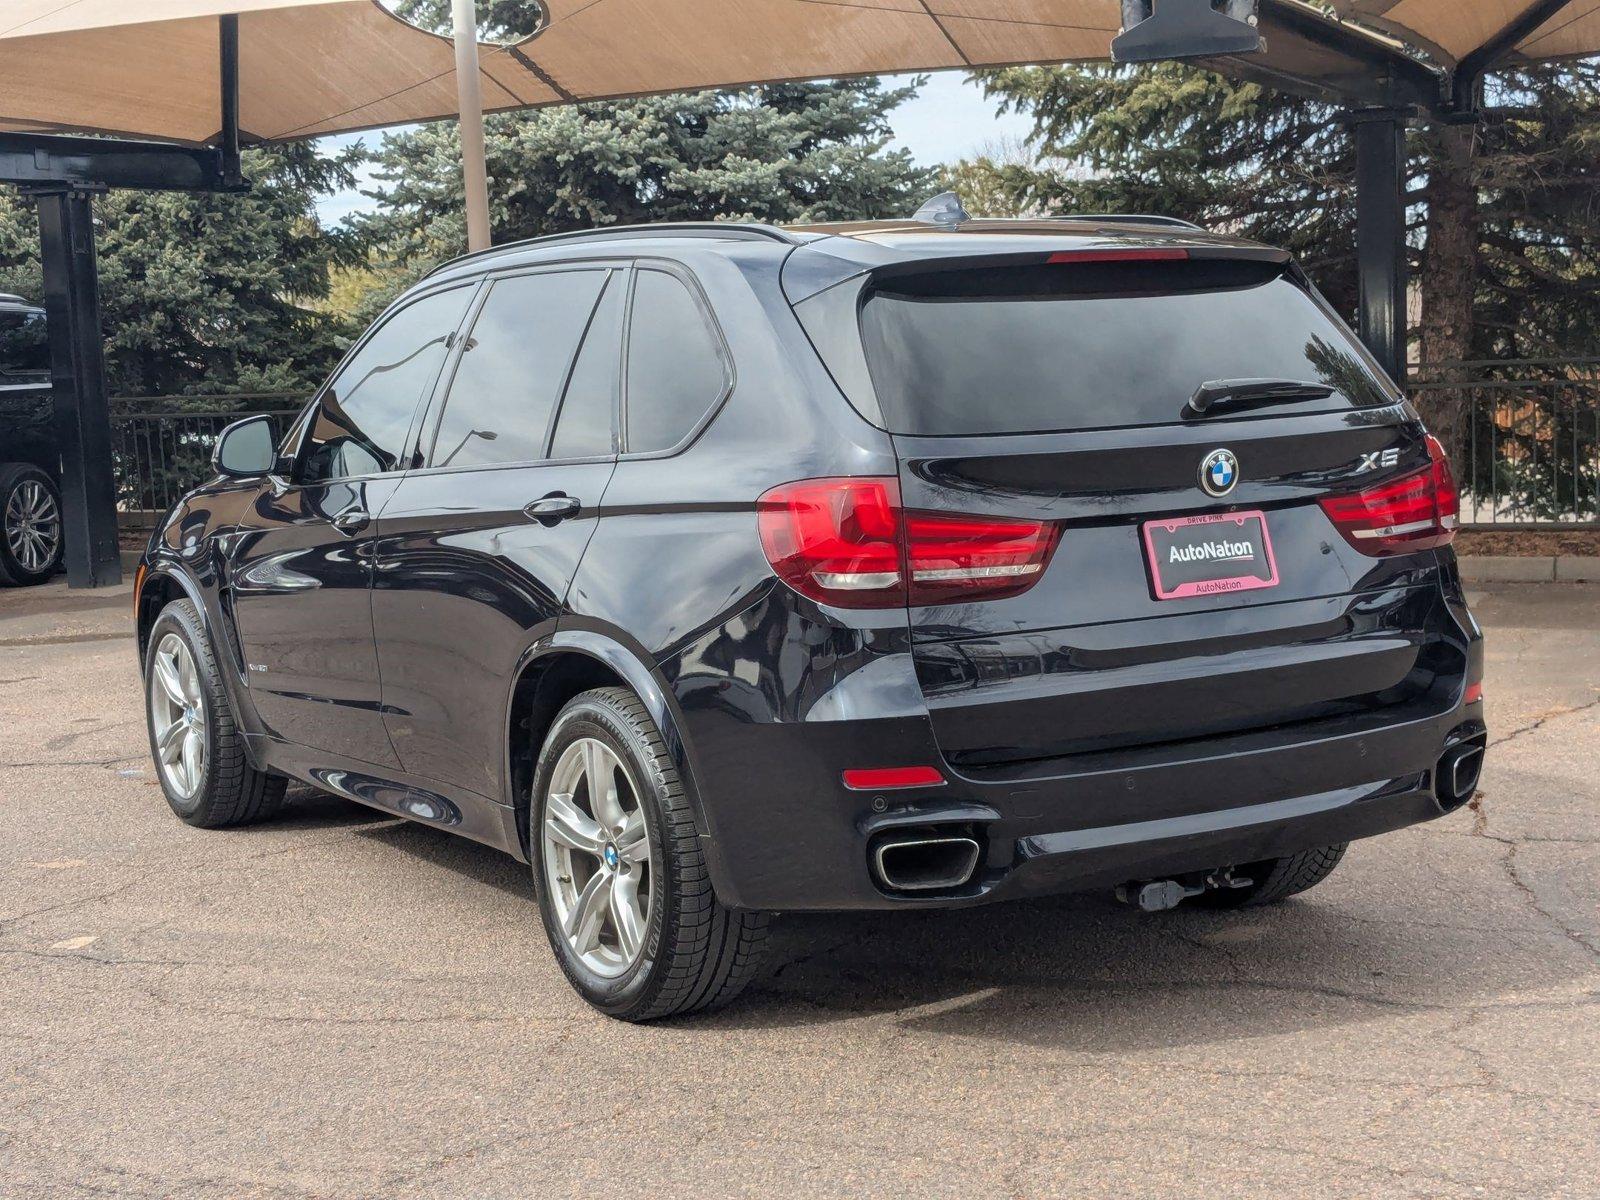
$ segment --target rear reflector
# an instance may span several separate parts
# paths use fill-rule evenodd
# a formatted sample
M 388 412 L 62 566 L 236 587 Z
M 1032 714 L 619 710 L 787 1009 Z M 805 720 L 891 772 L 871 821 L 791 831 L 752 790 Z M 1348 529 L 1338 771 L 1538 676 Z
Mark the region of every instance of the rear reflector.
M 780 579 L 799 593 L 823 603 L 843 608 L 884 608 L 995 599 L 1025 591 L 1041 575 L 1058 539 L 1058 528 L 1049 522 L 903 510 L 897 480 L 891 477 L 848 477 L 799 481 L 770 490 L 758 500 L 758 525 L 764 552 Z
M 1329 519 L 1352 546 L 1369 556 L 1384 556 L 1444 546 L 1452 541 L 1459 525 L 1459 493 L 1443 446 L 1430 434 L 1426 440 L 1431 461 L 1429 467 L 1359 492 L 1322 498 L 1320 504 Z
M 1463 702 L 1466 704 L 1472 704 L 1480 702 L 1483 698 L 1484 692 L 1484 688 L 1482 682 L 1476 682 L 1471 684 L 1466 688 Z
M 845 770 L 842 776 L 844 784 L 849 790 L 890 790 L 944 785 L 945 781 L 941 773 L 935 768 L 927 766 Z
M 1046 259 L 1047 264 L 1072 264 L 1153 261 L 1187 261 L 1190 256 L 1189 250 L 1180 248 L 1135 248 L 1131 249 L 1066 251 L 1053 253 Z

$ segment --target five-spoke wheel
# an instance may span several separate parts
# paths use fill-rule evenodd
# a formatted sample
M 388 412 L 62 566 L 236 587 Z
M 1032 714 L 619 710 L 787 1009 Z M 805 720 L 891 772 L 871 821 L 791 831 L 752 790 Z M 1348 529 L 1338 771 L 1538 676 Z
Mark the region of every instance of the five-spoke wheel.
M 608 746 L 594 737 L 584 737 L 567 746 L 552 771 L 542 827 L 546 881 L 560 928 L 574 954 L 600 977 L 617 977 L 629 969 L 638 958 L 650 915 L 651 854 L 646 815 L 628 768 Z
M 190 824 L 205 828 L 234 826 L 271 817 L 283 803 L 286 780 L 254 766 L 235 720 L 202 616 L 192 600 L 182 599 L 166 604 L 151 629 L 145 655 L 145 683 L 150 744 L 163 792 L 175 813 Z
M 580 693 L 564 705 L 541 740 L 531 786 L 528 847 L 544 927 L 559 964 L 579 995 L 607 1015 L 639 1021 L 714 1007 L 731 1000 L 757 972 L 768 928 L 767 914 L 731 909 L 718 902 L 707 865 L 707 844 L 700 834 L 676 763 L 657 724 L 635 692 L 614 685 Z
M 207 738 L 204 699 L 194 658 L 188 647 L 176 632 L 166 634 L 155 648 L 151 665 L 149 705 L 157 762 L 165 783 L 177 796 L 186 800 L 194 797 L 203 782 L 207 755 Z

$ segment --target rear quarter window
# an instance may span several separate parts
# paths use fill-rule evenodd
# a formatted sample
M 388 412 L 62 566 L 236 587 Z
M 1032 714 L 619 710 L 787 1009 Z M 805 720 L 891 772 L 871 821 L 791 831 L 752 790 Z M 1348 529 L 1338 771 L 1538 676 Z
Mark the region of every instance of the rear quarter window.
M 726 392 L 730 376 L 719 336 L 689 285 L 675 275 L 656 269 L 641 269 L 637 273 L 628 332 L 624 402 L 627 452 L 646 453 L 670 449 L 687 437 Z
M 1054 432 L 1176 423 L 1200 384 L 1221 379 L 1279 378 L 1333 386 L 1333 396 L 1274 406 L 1270 414 L 1329 411 L 1395 403 L 1400 398 L 1374 370 L 1349 331 L 1300 285 L 1265 264 L 1211 260 L 1182 263 L 1057 264 L 941 270 L 872 281 L 862 294 L 858 327 L 880 422 L 893 433 L 936 436 Z

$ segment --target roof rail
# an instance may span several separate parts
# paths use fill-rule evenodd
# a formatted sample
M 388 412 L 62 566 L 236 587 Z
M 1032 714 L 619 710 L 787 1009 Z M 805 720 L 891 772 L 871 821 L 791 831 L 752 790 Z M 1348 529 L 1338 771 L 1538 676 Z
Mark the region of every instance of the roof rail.
M 498 245 L 456 257 L 432 269 L 424 279 L 464 263 L 515 251 L 568 242 L 601 241 L 613 238 L 692 237 L 717 237 L 744 240 L 770 240 L 793 246 L 801 244 L 801 239 L 775 226 L 753 222 L 705 222 L 673 222 L 613 226 L 552 234 Z
M 30 301 L 20 295 L 8 293 L 0 293 L 0 303 L 16 303 L 32 306 Z
M 1174 217 L 1149 214 L 1123 213 L 1087 213 L 1085 214 L 1064 214 L 1052 216 L 1045 219 L 1063 221 L 1088 221 L 1117 224 L 1151 224 L 1182 228 L 1204 232 L 1204 228 L 1193 222 Z

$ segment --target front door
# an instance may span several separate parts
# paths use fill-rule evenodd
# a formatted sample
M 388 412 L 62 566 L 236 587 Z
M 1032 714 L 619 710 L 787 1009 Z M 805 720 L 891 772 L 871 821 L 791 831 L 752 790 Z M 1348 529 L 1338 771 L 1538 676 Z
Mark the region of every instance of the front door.
M 372 557 L 377 520 L 413 461 L 416 421 L 422 400 L 431 392 L 474 289 L 460 286 L 423 296 L 386 315 L 320 394 L 304 430 L 289 480 L 266 480 L 230 541 L 229 584 L 247 683 L 257 713 L 270 734 L 289 743 L 379 765 L 397 765 L 379 712 L 381 698 L 371 612 Z
M 439 405 L 424 423 L 425 466 L 407 475 L 380 519 L 373 612 L 383 685 L 385 723 L 406 772 L 503 802 L 507 700 L 523 650 L 553 629 L 596 523 L 601 498 L 615 467 L 614 412 L 626 270 L 601 267 L 555 269 L 501 276 L 487 288 Z

